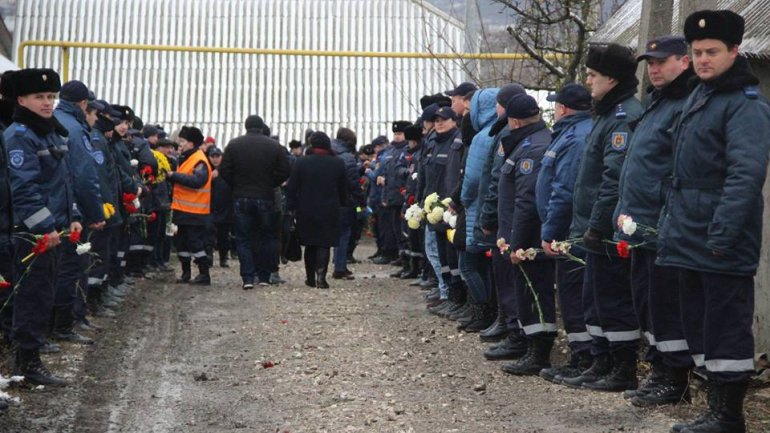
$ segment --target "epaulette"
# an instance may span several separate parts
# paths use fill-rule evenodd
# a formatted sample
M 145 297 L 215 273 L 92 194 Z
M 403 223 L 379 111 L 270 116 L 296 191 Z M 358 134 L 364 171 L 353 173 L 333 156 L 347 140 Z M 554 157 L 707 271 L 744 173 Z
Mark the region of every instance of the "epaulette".
M 759 93 L 756 87 L 752 86 L 748 86 L 744 87 L 743 91 L 745 95 L 748 99 L 757 99 L 759 94 Z
M 616 119 L 626 119 L 627 117 L 627 113 L 625 112 L 622 104 L 618 104 L 616 109 L 616 113 L 615 115 Z
M 21 124 L 17 124 L 15 130 L 15 135 L 18 136 L 24 135 L 28 129 L 26 125 Z

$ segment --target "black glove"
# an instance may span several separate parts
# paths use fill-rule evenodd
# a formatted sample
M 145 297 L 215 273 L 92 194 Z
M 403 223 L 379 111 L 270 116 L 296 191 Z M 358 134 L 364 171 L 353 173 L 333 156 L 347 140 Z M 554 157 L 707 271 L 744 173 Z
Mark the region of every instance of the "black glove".
M 602 243 L 602 234 L 598 231 L 592 228 L 588 228 L 583 237 L 584 246 L 588 249 L 594 251 L 602 251 L 603 246 Z

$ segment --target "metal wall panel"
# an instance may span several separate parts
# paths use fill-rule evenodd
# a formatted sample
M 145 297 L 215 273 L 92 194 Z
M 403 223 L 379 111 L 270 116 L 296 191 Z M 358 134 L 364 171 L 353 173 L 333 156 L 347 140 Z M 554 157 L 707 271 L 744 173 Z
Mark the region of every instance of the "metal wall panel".
M 306 127 L 332 134 L 342 125 L 357 131 L 360 144 L 390 132 L 390 121 L 417 118 L 421 94 L 441 92 L 464 79 L 460 63 L 448 60 L 292 57 L 278 56 L 71 49 L 70 78 L 83 80 L 101 99 L 132 106 L 145 122 L 161 123 L 169 132 L 185 124 L 195 124 L 222 144 L 243 133 L 242 122 L 250 114 L 260 114 L 285 145 L 291 139 L 303 139 Z M 363 51 L 463 51 L 463 25 L 420 0 L 139 0 L 128 2 L 121 0 L 19 0 L 14 46 L 25 40 L 53 40 L 163 45 Z M 61 67 L 61 53 L 59 48 L 28 47 L 25 56 L 26 67 Z

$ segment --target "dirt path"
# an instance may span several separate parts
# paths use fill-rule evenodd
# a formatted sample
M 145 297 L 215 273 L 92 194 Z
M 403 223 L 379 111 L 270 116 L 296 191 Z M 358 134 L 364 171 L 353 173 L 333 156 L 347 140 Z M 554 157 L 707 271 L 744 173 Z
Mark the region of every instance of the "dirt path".
M 355 265 L 357 280 L 342 283 L 332 280 L 332 290 L 324 291 L 304 287 L 301 264 L 292 264 L 282 272 L 288 284 L 246 291 L 240 290 L 237 266 L 228 270 L 214 269 L 214 285 L 208 288 L 180 286 L 157 280 L 135 289 L 117 319 L 100 323 L 106 326 L 95 348 L 66 347 L 65 354 L 47 358 L 56 372 L 65 372 L 74 384 L 63 390 L 37 390 L 15 391 L 24 401 L 0 418 L 0 432 L 294 432 L 522 432 L 533 433 L 666 432 L 674 420 L 691 415 L 703 405 L 642 411 L 627 404 L 619 395 L 590 393 L 550 384 L 538 378 L 515 378 L 501 372 L 497 363 L 484 361 L 481 354 L 486 346 L 474 335 L 458 333 L 452 323 L 425 313 L 421 292 L 387 276 L 388 269 L 365 264 Z M 371 253 L 364 248 L 358 255 Z

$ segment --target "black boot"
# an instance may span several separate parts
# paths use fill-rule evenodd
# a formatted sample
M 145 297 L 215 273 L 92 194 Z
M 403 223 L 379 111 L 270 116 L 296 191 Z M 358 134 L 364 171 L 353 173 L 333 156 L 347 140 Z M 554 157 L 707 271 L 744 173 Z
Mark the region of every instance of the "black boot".
M 329 249 L 327 248 L 318 248 L 317 252 L 316 261 L 316 287 L 320 289 L 328 289 L 329 285 L 326 279 L 326 274 L 327 274 L 330 256 Z
M 500 367 L 506 373 L 517 375 L 538 375 L 540 371 L 551 366 L 550 361 L 550 353 L 554 343 L 555 333 L 545 333 L 534 338 L 529 338 L 527 353 L 520 359 L 512 363 L 506 364 Z
M 409 261 L 408 266 L 403 269 L 401 274 L 399 278 L 404 279 L 413 279 L 419 277 L 421 273 L 421 257 L 416 257 L 412 256 Z
M 402 267 L 396 271 L 388 275 L 392 278 L 401 278 L 401 275 L 410 272 L 410 266 L 411 262 L 409 258 L 405 252 L 401 252 L 399 256 L 397 263 L 399 263 L 396 265 Z
M 56 309 L 54 314 L 53 327 L 51 334 L 52 338 L 57 341 L 66 341 L 79 344 L 92 344 L 95 342 L 90 338 L 86 337 L 79 334 L 74 331 L 75 319 L 71 308 L 62 308 L 60 309 Z
M 458 330 L 462 330 L 469 333 L 479 332 L 489 327 L 495 321 L 495 313 L 489 304 L 475 304 L 472 308 L 472 320 L 467 323 L 462 323 L 458 324 Z
M 219 256 L 220 258 L 220 267 L 223 268 L 229 268 L 228 259 L 228 254 L 225 250 L 225 252 L 220 252 Z
M 305 286 L 316 288 L 316 255 L 313 249 L 315 247 L 305 247 L 304 262 L 306 275 Z
M 628 399 L 646 394 L 649 390 L 657 387 L 663 383 L 665 372 L 665 367 L 661 360 L 651 362 L 651 373 L 640 385 L 638 389 L 624 391 L 623 398 Z
M 182 273 L 175 283 L 189 283 L 191 279 L 191 263 L 188 259 L 184 261 L 181 261 Z
M 681 402 L 691 402 L 688 380 L 689 376 L 689 368 L 679 368 L 663 367 L 664 372 L 658 380 L 652 385 L 647 385 L 645 391 L 639 393 L 630 400 L 632 404 L 639 407 L 644 407 L 671 404 L 677 404 Z M 648 383 L 652 382 L 651 379 Z
M 26 382 L 35 385 L 60 386 L 67 386 L 66 381 L 52 374 L 42 363 L 38 349 L 28 350 L 18 349 L 16 353 L 16 374 L 24 376 Z
M 505 313 L 499 304 L 498 305 L 497 317 L 491 326 L 483 330 L 479 334 L 480 340 L 486 342 L 492 342 L 501 340 L 506 336 L 508 332 Z
M 743 414 L 743 403 L 749 382 L 725 383 L 712 382 L 709 388 L 709 411 L 692 423 L 686 425 L 681 429 L 681 433 L 746 433 L 745 420 Z
M 191 284 L 208 286 L 211 285 L 211 280 L 209 272 L 209 267 L 207 263 L 198 264 L 199 274 L 192 280 Z
M 524 355 L 525 355 L 528 350 L 528 340 L 517 332 L 511 332 L 498 344 L 491 347 L 484 352 L 484 357 L 488 360 L 511 360 L 518 359 Z
M 588 354 L 582 355 L 573 353 L 570 358 L 569 362 L 565 364 L 549 368 L 545 368 L 539 372 L 539 376 L 550 382 L 560 384 L 563 380 L 577 377 L 581 375 L 581 373 L 590 367 L 593 358 Z
M 585 383 L 593 382 L 600 379 L 603 376 L 609 373 L 612 369 L 612 360 L 609 354 L 605 353 L 594 357 L 591 365 L 588 369 L 583 371 L 579 376 L 571 378 L 564 378 L 561 383 L 573 388 L 580 388 Z
M 608 374 L 596 381 L 583 383 L 581 387 L 597 391 L 620 392 L 631 389 L 636 389 L 638 386 L 638 380 L 636 375 L 638 358 L 636 350 L 630 349 L 621 349 L 612 353 L 613 363 L 613 369 Z

